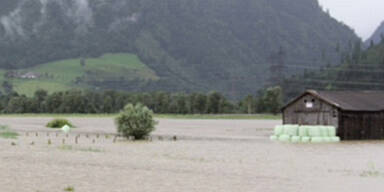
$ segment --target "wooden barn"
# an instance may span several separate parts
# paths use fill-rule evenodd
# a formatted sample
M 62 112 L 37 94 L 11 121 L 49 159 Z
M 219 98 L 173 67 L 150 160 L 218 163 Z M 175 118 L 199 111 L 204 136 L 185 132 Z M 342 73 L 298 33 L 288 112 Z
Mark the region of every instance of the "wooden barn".
M 334 125 L 337 129 L 337 135 L 344 140 L 380 139 L 384 139 L 384 91 L 320 91 L 308 90 L 301 95 L 284 106 L 282 110 L 283 114 L 283 123 L 286 124 L 313 125 Z

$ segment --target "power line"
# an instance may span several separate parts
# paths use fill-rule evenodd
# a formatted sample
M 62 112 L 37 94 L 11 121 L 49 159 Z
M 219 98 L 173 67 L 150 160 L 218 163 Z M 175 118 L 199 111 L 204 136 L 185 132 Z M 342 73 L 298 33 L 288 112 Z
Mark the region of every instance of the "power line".
M 305 86 L 304 85 L 305 89 L 309 89 L 322 90 L 329 90 L 325 87 L 315 86 Z M 333 90 L 349 90 L 351 89 L 341 88 L 330 88 Z
M 350 81 L 346 81 L 330 80 L 315 79 L 312 79 L 308 80 L 296 80 L 299 81 L 303 81 L 310 82 L 310 81 L 315 82 L 326 83 L 341 84 L 358 85 L 367 85 L 380 86 L 384 87 L 384 83 L 368 82 L 362 82 Z
M 349 64 L 344 63 L 342 64 L 334 64 L 328 63 L 324 61 L 312 61 L 306 60 L 308 61 L 302 60 L 288 60 L 287 63 L 294 63 L 298 64 L 299 63 L 312 65 L 315 64 L 323 64 L 330 65 L 332 67 L 346 67 L 350 66 L 355 67 L 355 66 L 370 67 L 375 67 L 384 65 L 384 64 L 373 64 L 375 63 L 363 64 L 359 63 Z
M 321 70 L 327 70 L 338 71 L 353 72 L 357 72 L 374 73 L 384 73 L 384 70 L 378 70 L 380 71 L 376 70 L 373 71 L 369 70 L 365 70 L 349 69 L 345 69 L 329 68 L 322 68 L 309 66 L 293 65 L 285 65 L 285 67 L 292 68 L 310 69 Z
M 340 91 L 358 90 L 365 90 L 367 89 L 355 88 L 335 88 L 333 87 L 329 89 L 324 87 L 312 86 L 304 86 L 305 89 L 323 90 L 327 90 Z M 371 90 L 384 90 L 382 89 L 368 89 Z
M 357 66 L 364 67 L 372 67 L 383 66 L 384 64 L 333 64 L 321 62 L 312 62 L 308 61 L 310 62 L 298 61 L 293 61 L 295 62 L 290 61 L 290 62 L 287 63 L 293 63 L 297 64 L 300 63 L 305 64 L 309 64 L 307 65 L 302 65 L 305 66 L 316 64 L 324 64 L 326 65 L 322 65 L 327 67 L 328 64 L 328 67 L 359 67 Z

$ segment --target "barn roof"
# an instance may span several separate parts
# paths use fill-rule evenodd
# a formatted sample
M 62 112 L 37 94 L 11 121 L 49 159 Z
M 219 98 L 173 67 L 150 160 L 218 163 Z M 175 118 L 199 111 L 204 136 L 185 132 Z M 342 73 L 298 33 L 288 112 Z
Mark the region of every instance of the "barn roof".
M 350 111 L 384 111 L 384 91 L 322 91 L 308 90 L 297 98 L 287 104 L 283 109 L 287 107 L 305 95 L 310 94 L 334 106 L 343 110 Z

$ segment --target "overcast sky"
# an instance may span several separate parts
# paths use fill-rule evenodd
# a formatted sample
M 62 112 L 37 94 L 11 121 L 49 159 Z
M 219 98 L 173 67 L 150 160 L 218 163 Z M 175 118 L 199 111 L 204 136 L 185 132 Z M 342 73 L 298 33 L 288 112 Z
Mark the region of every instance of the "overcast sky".
M 384 19 L 384 0 L 318 0 L 324 9 L 329 9 L 331 15 L 338 20 L 339 20 L 353 28 L 357 34 L 365 40 L 372 35 L 375 30 L 380 24 Z

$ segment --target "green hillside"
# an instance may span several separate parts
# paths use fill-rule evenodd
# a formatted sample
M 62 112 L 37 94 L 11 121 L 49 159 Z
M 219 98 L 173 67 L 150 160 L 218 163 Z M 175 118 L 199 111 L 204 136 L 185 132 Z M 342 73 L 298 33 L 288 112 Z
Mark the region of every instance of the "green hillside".
M 329 64 L 335 65 L 340 63 L 339 53 L 349 52 L 350 44 L 359 40 L 351 29 L 333 18 L 321 8 L 317 0 L 297 0 L 293 3 L 289 0 L 130 0 L 0 0 L 0 69 L 16 69 L 41 70 L 55 76 L 49 82 L 65 82 L 65 86 L 89 85 L 93 87 L 110 88 L 118 90 L 139 91 L 204 92 L 217 91 L 232 98 L 238 98 L 255 93 L 270 82 L 275 73 L 272 69 L 280 64 L 319 67 Z M 131 68 L 120 68 L 119 62 L 115 62 L 113 67 L 96 67 L 88 71 L 79 67 L 79 59 L 70 60 L 74 58 L 92 58 L 101 56 L 106 53 L 133 53 L 147 66 L 154 71 Z M 56 68 L 46 69 L 40 64 L 61 60 L 66 62 L 55 62 Z M 296 74 L 303 71 L 288 69 L 287 74 Z M 160 79 L 156 80 L 155 72 Z M 121 60 L 114 57 L 114 61 Z M 131 80 L 138 77 L 141 79 Z
M 149 68 L 139 60 L 137 56 L 132 54 L 124 54 L 106 54 L 98 58 L 76 59 L 71 59 L 48 63 L 29 68 L 17 70 L 9 71 L 2 70 L 0 73 L 2 79 L 11 82 L 14 90 L 21 94 L 31 95 L 38 89 L 44 89 L 50 92 L 61 91 L 73 88 L 83 88 L 96 89 L 99 87 L 93 86 L 93 82 L 111 81 L 124 79 L 126 81 L 141 80 L 143 81 L 148 80 L 155 81 L 159 79 L 154 71 Z M 31 78 L 25 77 L 25 74 L 36 77 Z M 6 73 L 9 76 L 13 77 L 7 77 Z

